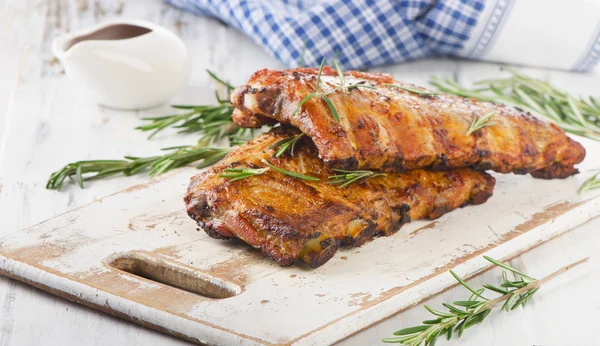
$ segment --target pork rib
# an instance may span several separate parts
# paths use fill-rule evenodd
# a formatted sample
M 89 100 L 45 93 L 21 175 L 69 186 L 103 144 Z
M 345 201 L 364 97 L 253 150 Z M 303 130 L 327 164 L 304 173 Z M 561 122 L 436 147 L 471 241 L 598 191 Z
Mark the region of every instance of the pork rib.
M 415 89 L 421 88 L 396 81 L 390 76 L 352 71 L 345 73 L 346 85 L 362 83 L 376 87 L 372 90 L 364 87 L 354 88 L 347 92 L 338 91 L 341 81 L 332 69 L 325 67 L 321 80 L 321 91 L 325 93 L 334 92 L 328 96 L 339 114 L 340 122 L 336 121 L 326 103 L 319 97 L 310 98 L 295 115 L 301 99 L 316 91 L 317 69 L 303 68 L 283 71 L 260 70 L 253 75 L 248 83 L 237 88 L 231 95 L 231 101 L 235 107 L 234 121 L 241 126 L 256 127 L 276 121 L 295 126 L 312 138 L 322 159 L 328 167 L 344 169 L 370 169 L 389 172 L 399 172 L 409 169 L 425 168 L 440 170 L 461 167 L 472 167 L 479 170 L 491 169 L 498 172 L 523 174 L 528 173 L 541 178 L 563 178 L 578 172 L 573 166 L 583 160 L 586 152 L 581 145 L 567 137 L 565 133 L 554 124 L 545 122 L 519 109 L 444 94 L 424 95 L 385 84 L 394 84 Z M 493 126 L 484 127 L 467 136 L 467 132 L 474 117 L 481 117 L 491 113 Z
M 213 238 L 239 238 L 274 259 L 281 265 L 289 265 L 301 259 L 314 268 L 321 265 L 332 257 L 340 245 L 358 246 L 376 236 L 393 234 L 405 223 L 413 219 L 425 218 L 434 219 L 452 210 L 466 205 L 484 203 L 491 195 L 495 180 L 488 174 L 465 168 L 438 172 L 416 170 L 405 173 L 395 173 L 352 184 L 344 188 L 328 183 L 328 176 L 333 174 L 317 156 L 316 148 L 307 137 L 296 144 L 293 157 L 288 153 L 278 158 L 274 156 L 276 149 L 271 147 L 276 141 L 299 134 L 298 129 L 278 127 L 240 147 L 212 168 L 192 178 L 185 198 L 188 214 Z M 320 182 L 301 180 L 272 170 L 241 180 L 234 181 L 218 176 L 227 168 L 265 168 L 262 158 L 283 169 L 320 178 Z

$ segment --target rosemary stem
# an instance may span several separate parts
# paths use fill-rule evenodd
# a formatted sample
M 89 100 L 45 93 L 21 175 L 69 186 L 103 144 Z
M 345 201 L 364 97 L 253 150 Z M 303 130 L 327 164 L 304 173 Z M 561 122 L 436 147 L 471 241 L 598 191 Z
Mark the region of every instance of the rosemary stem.
M 562 274 L 576 266 L 588 261 L 590 257 L 586 257 L 561 268 L 541 279 L 533 281 L 533 282 L 523 287 L 513 291 L 512 290 L 510 294 L 506 294 L 492 300 L 487 301 L 481 310 L 481 311 L 492 308 L 496 305 L 507 300 L 511 297 L 516 294 L 521 294 L 533 289 L 541 287 L 545 283 L 558 276 Z

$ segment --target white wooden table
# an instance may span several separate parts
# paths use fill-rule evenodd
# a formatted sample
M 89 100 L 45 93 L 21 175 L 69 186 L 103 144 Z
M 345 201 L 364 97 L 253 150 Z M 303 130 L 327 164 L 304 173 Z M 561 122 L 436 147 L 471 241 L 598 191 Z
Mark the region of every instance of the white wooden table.
M 48 174 L 68 162 L 85 159 L 118 158 L 123 155 L 150 155 L 167 146 L 193 143 L 195 136 L 178 136 L 168 133 L 150 141 L 146 140 L 147 135 L 132 129 L 141 123 L 140 117 L 163 115 L 170 111 L 167 106 L 136 112 L 123 112 L 98 107 L 84 98 L 69 82 L 50 51 L 51 40 L 61 33 L 89 26 L 99 21 L 119 16 L 141 18 L 157 22 L 178 33 L 186 42 L 194 61 L 189 86 L 174 102 L 196 104 L 212 102 L 212 84 L 203 69 L 209 68 L 234 84 L 243 82 L 254 71 L 260 68 L 282 68 L 279 64 L 243 35 L 215 20 L 185 14 L 158 1 L 131 0 L 127 1 L 3 0 L 0 4 L 0 237 L 148 179 L 144 176 L 124 178 L 120 177 L 91 183 L 83 190 L 69 185 L 60 192 L 44 190 Z M 540 277 L 576 259 L 591 255 L 591 262 L 556 279 L 545 286 L 526 309 L 493 314 L 481 325 L 467 331 L 461 340 L 451 342 L 456 345 L 589 345 L 597 342 L 597 323 L 600 312 L 600 219 L 596 219 L 513 260 L 512 264 Z M 183 341 L 128 323 L 45 293 L 15 281 L 0 276 L 0 345 L 184 345 Z M 430 75 L 454 75 L 466 82 L 499 74 L 498 67 L 491 64 L 443 60 L 429 60 L 376 69 L 394 74 L 398 79 L 424 84 Z M 420 304 L 345 340 L 344 345 L 378 345 L 395 330 L 416 324 L 429 317 Z M 526 68 L 525 72 L 549 80 L 574 94 L 599 93 L 600 71 L 588 74 L 575 74 Z M 464 289 L 456 287 L 427 301 L 427 305 L 438 306 L 443 302 L 466 298 Z M 471 280 L 473 286 L 496 281 L 500 271 L 491 270 Z

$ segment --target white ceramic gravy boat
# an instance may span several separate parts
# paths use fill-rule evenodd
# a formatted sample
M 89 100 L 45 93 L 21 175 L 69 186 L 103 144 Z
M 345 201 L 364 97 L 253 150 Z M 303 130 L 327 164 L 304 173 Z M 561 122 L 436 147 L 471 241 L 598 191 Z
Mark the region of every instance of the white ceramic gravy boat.
M 121 19 L 103 23 L 94 27 L 63 35 L 53 41 L 53 52 L 63 65 L 67 75 L 78 87 L 89 93 L 91 97 L 101 104 L 109 107 L 123 109 L 138 109 L 152 107 L 169 101 L 186 83 L 189 75 L 190 61 L 185 45 L 179 37 L 167 30 L 153 23 L 141 20 L 125 20 Z

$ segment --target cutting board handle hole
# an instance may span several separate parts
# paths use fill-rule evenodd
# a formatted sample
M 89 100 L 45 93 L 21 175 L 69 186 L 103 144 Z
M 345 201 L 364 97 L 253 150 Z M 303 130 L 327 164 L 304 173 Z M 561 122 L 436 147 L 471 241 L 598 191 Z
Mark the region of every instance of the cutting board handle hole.
M 107 259 L 107 264 L 111 267 L 142 278 L 200 295 L 208 298 L 217 299 L 222 299 L 236 296 L 242 292 L 242 288 L 236 284 L 210 275 L 210 274 L 194 269 L 182 264 L 141 251 L 133 251 L 114 255 Z

